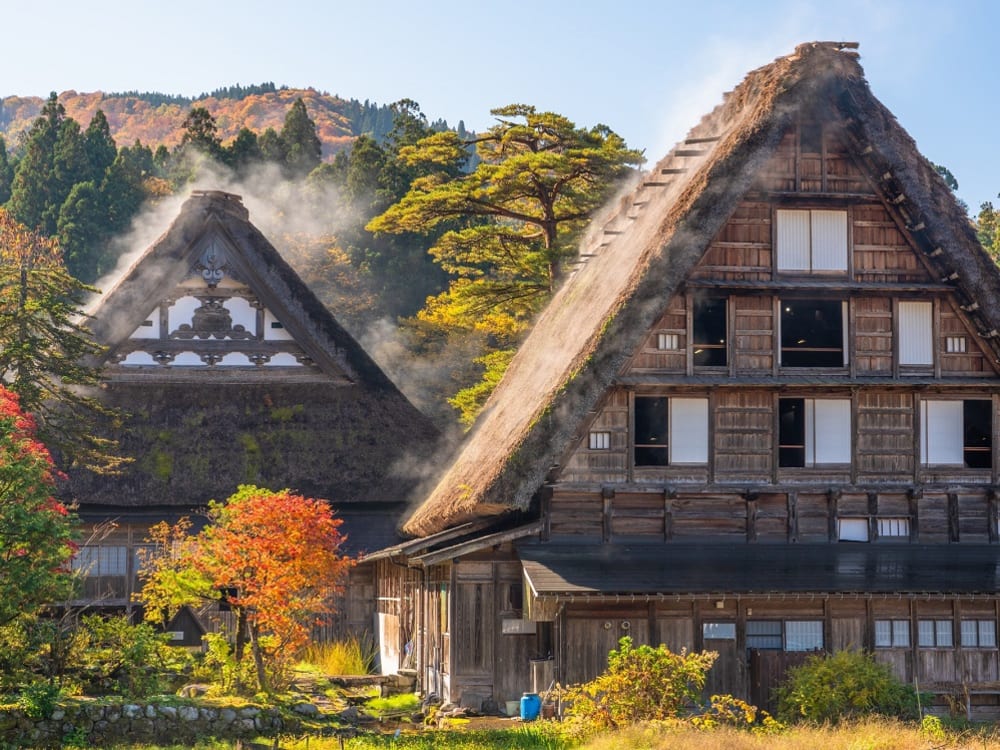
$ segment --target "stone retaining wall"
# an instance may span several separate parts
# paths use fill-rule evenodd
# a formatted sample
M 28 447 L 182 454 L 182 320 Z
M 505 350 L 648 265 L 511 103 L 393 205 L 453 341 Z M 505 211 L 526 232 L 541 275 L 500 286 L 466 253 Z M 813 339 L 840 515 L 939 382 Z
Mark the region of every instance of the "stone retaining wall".
M 99 747 L 122 742 L 144 742 L 170 744 L 186 744 L 205 737 L 243 738 L 297 731 L 300 722 L 282 716 L 277 709 L 251 706 L 218 708 L 188 705 L 144 704 L 103 705 L 82 703 L 58 706 L 49 719 L 32 719 L 19 709 L 0 709 L 0 745 L 40 747 L 61 747 L 67 739 L 78 745 Z

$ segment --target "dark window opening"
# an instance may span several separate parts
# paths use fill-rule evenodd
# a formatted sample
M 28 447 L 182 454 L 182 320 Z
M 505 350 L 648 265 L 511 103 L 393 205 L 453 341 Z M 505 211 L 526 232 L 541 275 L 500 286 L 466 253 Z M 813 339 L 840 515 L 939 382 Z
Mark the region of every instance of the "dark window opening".
M 805 441 L 805 399 L 779 399 L 779 467 L 804 467 L 806 454 Z
M 727 362 L 727 327 L 726 300 L 722 298 L 707 298 L 694 301 L 693 309 L 693 362 L 695 366 L 725 366 Z
M 781 305 L 781 367 L 843 367 L 844 363 L 843 306 L 840 300 L 782 300 Z
M 280 322 L 274 321 L 269 326 L 273 329 L 282 329 L 284 325 Z
M 148 327 L 153 327 L 155 322 L 151 319 L 147 319 L 142 322 L 141 326 Z
M 636 396 L 635 401 L 635 437 L 634 462 L 636 466 L 667 466 L 669 461 L 668 444 L 669 427 L 668 418 L 668 397 L 644 397 Z
M 508 596 L 508 606 L 511 611 L 520 612 L 523 610 L 523 583 L 513 583 L 509 585 Z
M 963 401 L 963 430 L 964 434 L 963 447 L 964 462 L 968 468 L 992 468 L 992 401 L 982 399 L 975 399 Z
M 823 138 L 822 127 L 820 123 L 804 123 L 800 125 L 800 148 L 803 153 L 808 153 L 821 154 L 822 150 Z

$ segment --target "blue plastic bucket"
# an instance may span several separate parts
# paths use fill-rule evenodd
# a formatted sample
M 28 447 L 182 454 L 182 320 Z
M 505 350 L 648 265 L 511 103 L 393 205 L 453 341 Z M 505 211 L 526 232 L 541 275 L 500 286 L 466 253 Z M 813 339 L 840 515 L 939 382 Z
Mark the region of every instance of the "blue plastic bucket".
M 538 694 L 534 693 L 524 693 L 520 701 L 520 718 L 525 721 L 531 721 L 537 719 L 539 715 L 541 704 L 541 700 Z

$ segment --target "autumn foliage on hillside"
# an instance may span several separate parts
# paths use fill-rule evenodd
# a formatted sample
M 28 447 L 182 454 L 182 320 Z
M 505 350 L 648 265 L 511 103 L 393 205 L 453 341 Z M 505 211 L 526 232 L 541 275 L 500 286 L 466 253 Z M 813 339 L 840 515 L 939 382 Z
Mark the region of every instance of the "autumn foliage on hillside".
M 164 145 L 170 149 L 180 144 L 183 133 L 183 123 L 192 107 L 204 107 L 215 117 L 219 136 L 224 144 L 230 142 L 244 126 L 259 134 L 269 128 L 280 130 L 289 107 L 299 98 L 303 99 L 322 144 L 324 157 L 328 157 L 350 144 L 356 135 L 347 113 L 348 101 L 310 89 L 283 89 L 261 94 L 251 94 L 241 99 L 208 97 L 195 100 L 189 105 L 178 103 L 155 104 L 138 97 L 109 95 L 102 92 L 80 93 L 71 90 L 61 93 L 58 98 L 68 117 L 82 123 L 90 122 L 97 110 L 102 110 L 107 118 L 112 135 L 119 146 L 132 145 L 137 139 L 145 144 Z M 9 144 L 17 142 L 19 134 L 27 131 L 44 106 L 45 98 L 10 96 L 0 100 L 0 133 Z

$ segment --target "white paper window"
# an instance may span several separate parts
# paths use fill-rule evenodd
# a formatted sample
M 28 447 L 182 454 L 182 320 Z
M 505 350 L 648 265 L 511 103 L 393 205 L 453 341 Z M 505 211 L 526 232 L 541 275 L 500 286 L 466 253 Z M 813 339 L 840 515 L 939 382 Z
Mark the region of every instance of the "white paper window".
M 875 620 L 875 648 L 897 648 L 910 647 L 909 629 L 910 624 L 908 620 Z
M 659 333 L 657 339 L 657 348 L 660 350 L 668 350 L 673 351 L 679 349 L 679 336 L 675 334 Z
M 958 400 L 950 401 L 941 401 L 925 400 L 920 403 L 922 407 L 921 422 L 921 462 L 926 465 L 942 464 L 963 465 L 963 453 L 964 438 L 963 433 L 963 402 Z
M 607 431 L 591 431 L 589 434 L 589 449 L 594 450 L 610 450 L 611 434 Z
M 776 212 L 777 269 L 781 271 L 824 272 L 845 272 L 847 268 L 848 249 L 847 244 L 847 212 L 826 210 L 782 210 Z
M 909 537 L 909 519 L 900 517 L 898 518 L 878 518 L 878 533 L 879 537 Z
M 810 651 L 823 649 L 823 623 L 819 621 L 786 621 L 785 626 L 785 651 Z
M 670 464 L 705 464 L 708 460 L 708 399 L 700 398 L 671 398 L 669 402 L 670 434 Z
M 818 465 L 847 464 L 851 463 L 851 402 L 847 399 L 779 399 L 779 467 L 809 467 Z
M 937 647 L 953 647 L 952 626 L 952 620 L 939 619 L 941 620 L 918 620 L 918 646 L 930 648 Z
M 966 337 L 962 336 L 948 336 L 945 340 L 947 353 L 965 353 L 967 349 Z
M 961 646 L 967 648 L 996 648 L 997 644 L 996 637 L 996 622 L 991 619 L 983 619 L 979 620 L 961 620 Z
M 933 329 L 932 302 L 923 302 L 905 301 L 899 303 L 898 315 L 899 319 L 898 339 L 899 343 L 899 360 L 901 365 L 933 365 Z
M 837 520 L 838 526 L 838 541 L 865 542 L 869 541 L 869 524 L 867 518 L 840 518 Z

